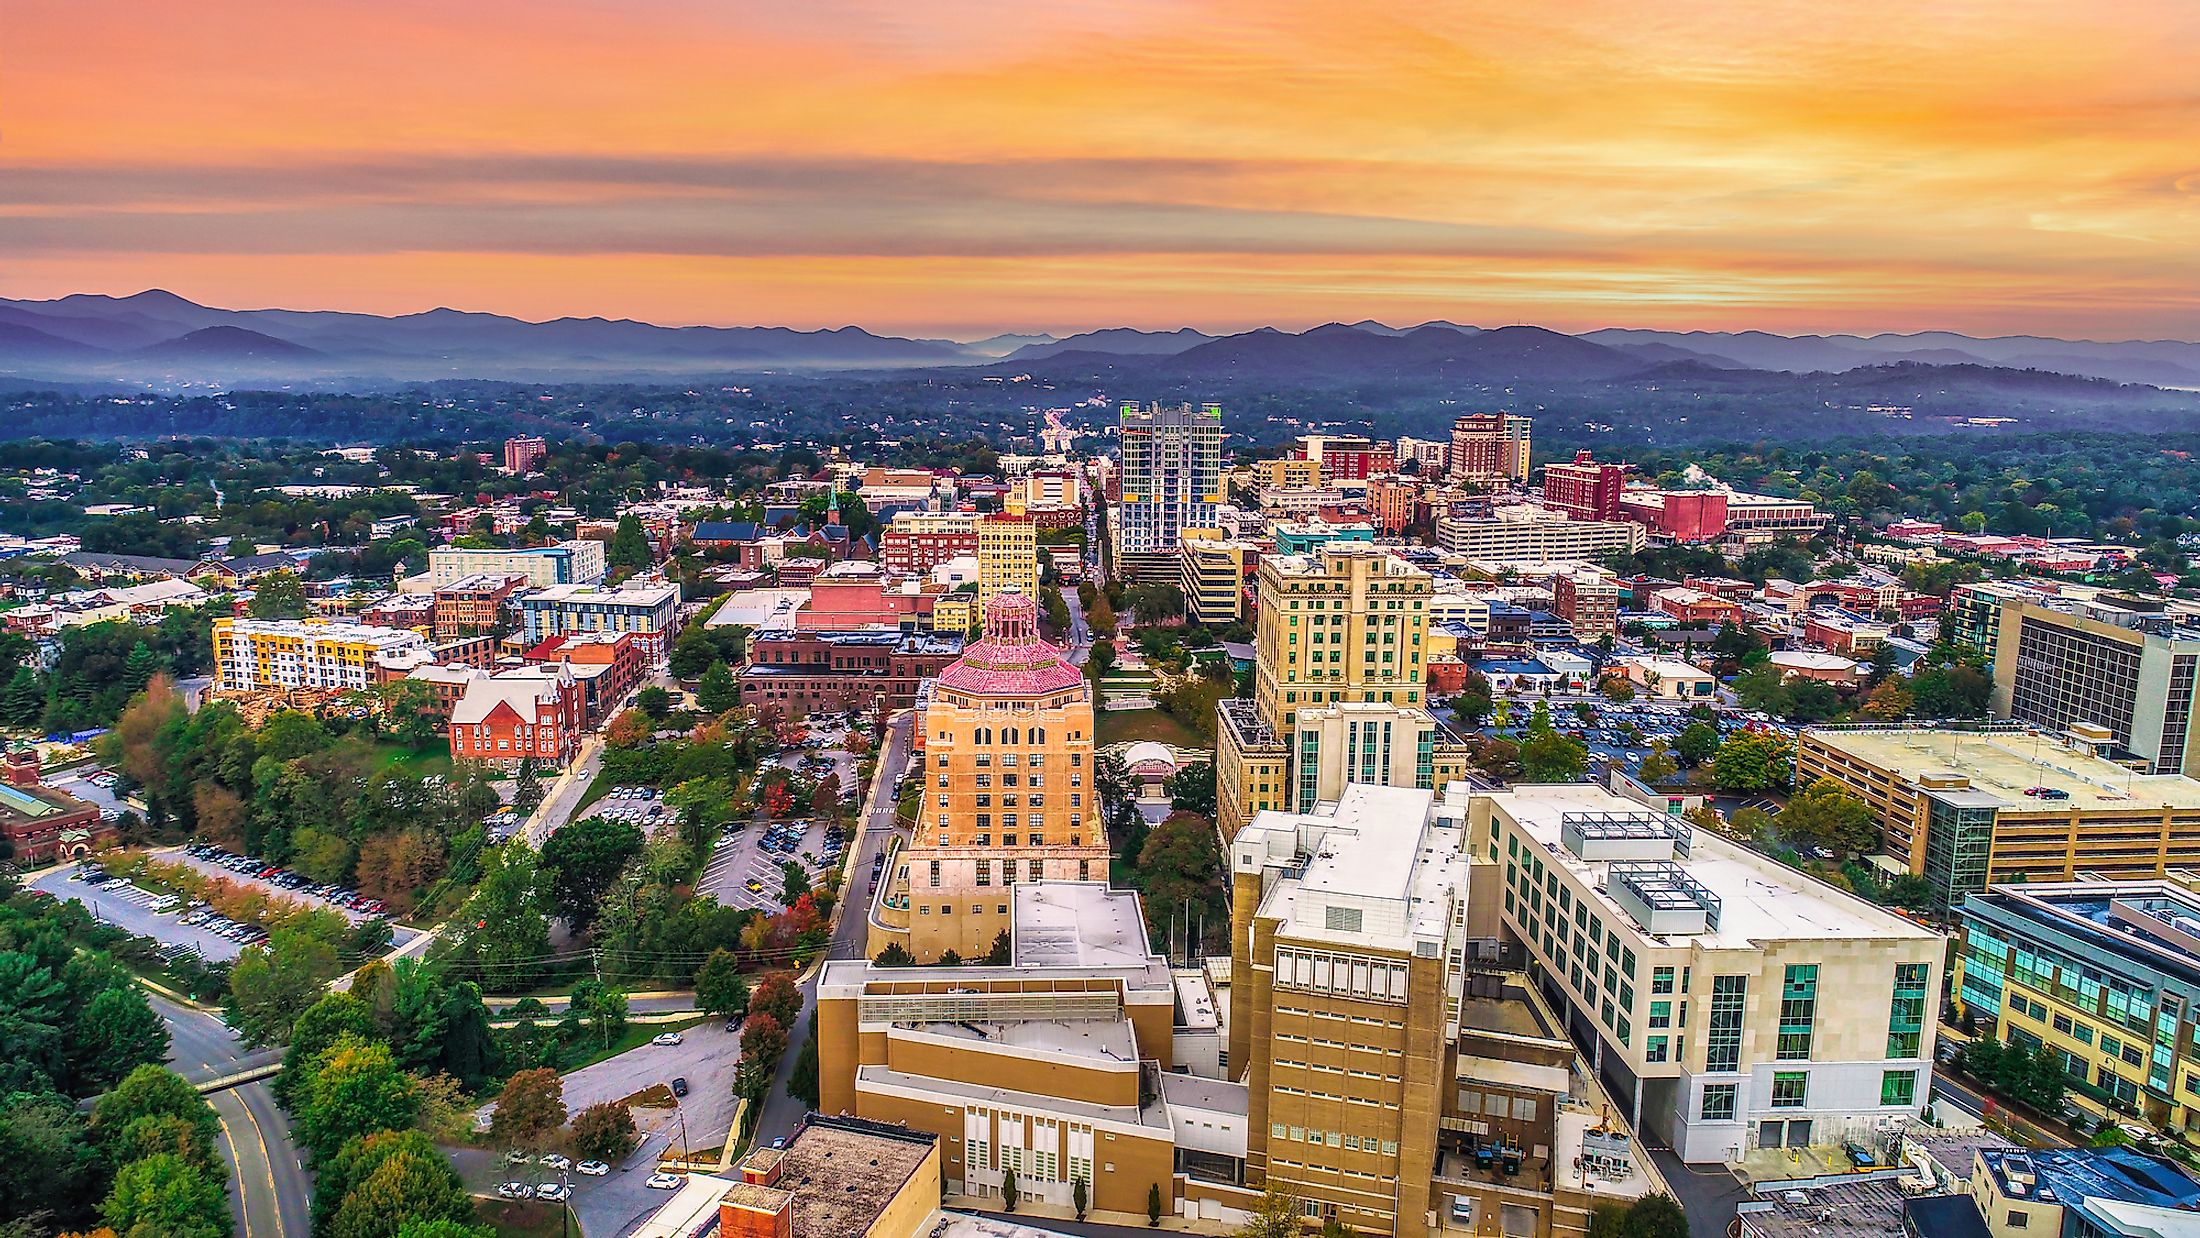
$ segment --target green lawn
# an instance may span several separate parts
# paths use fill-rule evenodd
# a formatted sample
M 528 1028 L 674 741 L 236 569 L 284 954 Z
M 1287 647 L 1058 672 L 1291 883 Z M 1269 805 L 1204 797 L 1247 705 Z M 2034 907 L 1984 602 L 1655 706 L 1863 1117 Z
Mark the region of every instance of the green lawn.
M 586 790 L 574 810 L 571 819 L 580 820 L 584 818 L 589 807 L 609 793 L 615 785 L 608 771 L 599 771 Z
M 1100 710 L 1096 726 L 1096 743 L 1103 746 L 1122 742 L 1157 741 L 1174 747 L 1209 748 L 1213 744 L 1184 723 L 1156 709 L 1142 710 Z
M 480 1197 L 474 1202 L 478 1222 L 491 1228 L 501 1238 L 567 1238 L 580 1232 L 578 1220 L 566 1221 L 566 1206 L 532 1201 L 507 1201 Z
M 449 773 L 452 767 L 447 740 L 439 740 L 416 748 L 385 741 L 377 744 L 382 768 L 404 765 L 417 773 Z

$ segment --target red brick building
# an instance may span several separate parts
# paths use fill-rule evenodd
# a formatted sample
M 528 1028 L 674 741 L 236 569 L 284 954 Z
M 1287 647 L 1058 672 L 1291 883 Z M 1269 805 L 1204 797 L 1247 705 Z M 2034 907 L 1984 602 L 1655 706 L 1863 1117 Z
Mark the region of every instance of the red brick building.
M 452 757 L 459 760 L 478 760 L 513 769 L 531 756 L 539 767 L 552 771 L 562 770 L 576 757 L 584 728 L 585 689 L 564 666 L 530 667 L 470 681 L 453 710 L 448 731 Z
M 547 456 L 547 441 L 538 435 L 508 438 L 503 445 L 503 466 L 505 471 L 517 475 L 523 475 L 533 471 L 535 466 Z
M 889 571 L 904 574 L 922 574 L 953 558 L 977 555 L 980 542 L 974 513 L 945 513 L 909 511 L 897 514 L 881 535 L 880 550 L 881 564 Z
M 475 574 L 436 588 L 434 596 L 433 619 L 434 635 L 440 639 L 474 636 L 508 629 L 514 626 L 507 612 L 508 601 L 515 593 L 528 587 L 530 578 L 522 574 Z
M 1394 472 L 1396 468 L 1395 445 L 1388 441 L 1378 441 L 1359 436 L 1307 435 L 1296 440 L 1291 449 L 1291 459 L 1316 461 L 1320 465 L 1322 481 L 1359 480 Z
M 1409 477 L 1381 476 L 1368 478 L 1366 494 L 1370 522 L 1385 533 L 1399 534 L 1415 522 L 1421 491 L 1419 481 Z
M 742 705 L 754 706 L 776 702 L 790 714 L 873 708 L 882 697 L 895 709 L 914 705 L 919 684 L 953 662 L 962 651 L 962 641 L 955 637 L 884 630 L 856 631 L 810 631 L 759 633 L 750 641 L 750 662 L 740 671 Z
M 42 784 L 38 753 L 28 745 L 9 748 L 0 771 L 0 831 L 9 845 L 11 862 L 26 870 L 59 861 L 81 859 L 116 842 L 114 825 L 102 820 L 97 806 Z
M 1595 462 L 1590 451 L 1579 451 L 1572 463 L 1552 462 L 1544 466 L 1544 505 L 1564 512 L 1576 519 L 1610 521 L 1620 518 L 1620 502 L 1629 465 Z
M 592 632 L 563 634 L 545 640 L 524 652 L 524 661 L 535 666 L 563 666 L 584 688 L 584 723 L 590 727 L 601 725 L 615 705 L 640 683 L 644 673 L 645 655 L 633 633 Z

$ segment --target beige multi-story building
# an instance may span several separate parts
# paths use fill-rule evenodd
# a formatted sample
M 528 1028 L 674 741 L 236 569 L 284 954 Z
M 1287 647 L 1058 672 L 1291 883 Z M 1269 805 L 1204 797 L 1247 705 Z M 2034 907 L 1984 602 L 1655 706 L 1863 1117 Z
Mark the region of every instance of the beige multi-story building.
M 1562 559 L 1595 561 L 1615 553 L 1638 551 L 1647 543 L 1645 527 L 1630 521 L 1585 521 L 1568 519 L 1548 509 L 1522 504 L 1497 508 L 1488 518 L 1447 514 L 1438 520 L 1438 538 L 1446 550 L 1471 560 L 1505 562 L 1542 562 Z
M 1250 467 L 1257 480 L 1257 485 L 1264 489 L 1305 489 L 1317 487 L 1323 482 L 1320 459 L 1285 458 L 1255 461 Z
M 1178 545 L 1182 569 L 1181 587 L 1185 597 L 1187 618 L 1196 625 L 1223 626 L 1243 622 L 1253 610 L 1249 595 L 1262 554 L 1259 542 L 1225 537 L 1220 530 L 1185 530 Z
M 1754 1149 L 1831 1144 L 1919 1114 L 1930 1098 L 1933 1050 L 1946 941 L 1940 935 L 1872 903 L 1594 785 L 1523 786 L 1473 798 L 1469 826 L 1473 849 L 1499 865 L 1503 928 L 1526 947 L 1532 980 L 1591 1053 L 1602 1081 L 1635 1125 L 1661 1135 L 1688 1162 L 1731 1161 Z
M 1451 480 L 1484 484 L 1495 482 L 1525 482 L 1528 476 L 1532 430 L 1531 418 L 1508 413 L 1477 413 L 1459 417 L 1454 422 L 1448 456 Z
M 1434 586 L 1429 574 L 1371 543 L 1331 543 L 1311 554 L 1270 556 L 1259 564 L 1254 698 L 1222 702 L 1217 722 L 1217 827 L 1225 839 L 1264 808 L 1306 809 L 1350 781 L 1434 788 L 1466 771 L 1464 744 L 1424 710 L 1429 612 Z M 1321 714 L 1302 727 L 1301 714 L 1313 709 Z
M 1002 592 L 1013 592 L 1032 599 L 1038 597 L 1037 523 L 1029 516 L 995 513 L 982 516 L 976 523 L 977 555 L 979 563 L 978 590 L 980 606 Z
M 216 689 L 235 692 L 366 689 L 377 683 L 377 660 L 381 655 L 428 650 L 428 640 L 417 631 L 330 620 L 254 620 L 222 617 L 212 621 L 212 645 Z
M 922 798 L 910 847 L 903 851 L 891 881 L 883 884 L 874 918 L 871 953 L 898 942 L 919 960 L 937 959 L 950 949 L 962 957 L 983 956 L 1009 927 L 1009 894 L 1020 881 L 1106 879 L 1110 854 L 1093 783 L 1094 720 L 1092 687 L 1083 674 L 1037 634 L 1037 605 L 1026 595 L 1006 591 L 985 605 L 984 635 L 938 675 L 918 725 L 923 729 Z
M 1831 777 L 1867 802 L 1881 826 L 1881 851 L 1928 882 L 1938 906 L 1947 909 L 1994 883 L 2070 881 L 2086 874 L 2121 880 L 2165 877 L 2173 869 L 2200 868 L 2200 782 L 2179 774 L 2143 774 L 2097 755 L 2096 744 L 2006 723 L 1965 728 L 1918 726 L 1817 727 L 1802 732 L 1797 753 L 1797 785 Z M 2098 747 L 2111 744 L 2106 732 L 2098 732 Z
M 1994 715 L 2058 731 L 2085 723 L 2107 729 L 2116 751 L 2140 759 L 2151 774 L 2200 773 L 2200 743 L 2194 743 L 2195 722 L 2200 722 L 2200 626 L 2153 599 L 2105 593 L 2087 597 L 2008 601 L 1993 612 Z
M 468 578 L 483 575 L 502 576 L 515 574 L 526 576 L 529 588 L 592 584 L 602 579 L 607 569 L 607 543 L 582 538 L 548 546 L 513 549 L 477 549 L 441 547 L 429 551 L 430 581 L 439 587 Z
M 1120 411 L 1122 465 L 1119 503 L 1113 525 L 1115 566 L 1118 573 L 1140 580 L 1173 581 L 1179 535 L 1186 528 L 1215 528 L 1223 497 L 1221 465 L 1222 415 L 1220 404 L 1141 407 L 1127 403 Z

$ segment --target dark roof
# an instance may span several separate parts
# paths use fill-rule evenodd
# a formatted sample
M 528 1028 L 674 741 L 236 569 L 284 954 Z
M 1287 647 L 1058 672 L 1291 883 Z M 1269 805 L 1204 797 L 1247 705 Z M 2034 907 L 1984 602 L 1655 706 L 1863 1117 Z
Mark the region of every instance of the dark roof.
M 1917 1238 L 1992 1238 L 1976 1204 L 1969 1196 L 1957 1194 L 1914 1197 L 1904 1200 L 1905 1229 Z
M 71 566 L 150 573 L 164 573 L 178 577 L 188 577 L 201 568 L 198 560 L 122 554 L 77 551 L 64 555 L 61 561 Z
M 693 540 L 698 541 L 744 543 L 757 540 L 760 535 L 760 528 L 756 522 L 744 521 L 734 522 L 706 521 L 697 523 L 692 533 Z
M 204 561 L 234 572 L 245 572 L 294 568 L 299 562 L 296 556 L 282 551 L 205 560 Z

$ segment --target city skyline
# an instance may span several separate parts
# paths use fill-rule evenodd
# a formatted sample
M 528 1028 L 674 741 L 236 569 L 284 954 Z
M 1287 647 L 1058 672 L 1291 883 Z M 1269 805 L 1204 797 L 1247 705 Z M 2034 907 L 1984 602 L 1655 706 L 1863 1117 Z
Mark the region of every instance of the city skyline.
M 1070 4 L 1038 12 L 977 0 L 908 10 L 847 0 L 787 11 L 663 2 L 606 13 L 582 4 L 237 8 L 185 14 L 148 6 L 34 6 L 11 30 L 7 144 L 8 297 L 165 288 L 210 304 L 411 312 L 446 305 L 539 319 L 571 314 L 950 335 L 1190 325 L 1214 332 L 1359 319 L 1868 333 L 1933 329 L 2107 338 L 2189 337 L 2200 295 L 2191 139 L 2199 106 L 2180 70 L 2200 42 L 2200 15 L 2162 2 L 2120 6 L 2113 24 L 2053 5 L 1771 8 L 1735 24 L 1720 9 L 1599 2 L 1548 15 L 1441 6 Z

